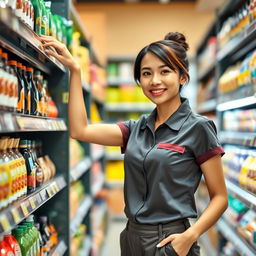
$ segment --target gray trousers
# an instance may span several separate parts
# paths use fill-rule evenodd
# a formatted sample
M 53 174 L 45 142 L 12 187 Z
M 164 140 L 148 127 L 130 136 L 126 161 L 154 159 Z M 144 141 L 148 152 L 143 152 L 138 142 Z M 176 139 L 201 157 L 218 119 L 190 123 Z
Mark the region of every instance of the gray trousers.
M 121 232 L 120 236 L 121 256 L 178 256 L 170 243 L 161 248 L 156 248 L 157 244 L 166 237 L 172 234 L 177 233 L 181 233 L 190 227 L 190 223 L 187 219 L 175 221 L 165 224 L 151 225 L 139 224 L 128 221 L 125 229 Z M 200 247 L 195 242 L 191 248 L 187 256 L 200 256 Z

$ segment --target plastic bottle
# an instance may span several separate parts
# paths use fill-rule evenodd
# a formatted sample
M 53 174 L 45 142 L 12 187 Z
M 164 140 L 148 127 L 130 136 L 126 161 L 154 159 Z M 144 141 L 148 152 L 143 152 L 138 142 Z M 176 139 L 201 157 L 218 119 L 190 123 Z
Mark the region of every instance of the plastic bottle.
M 33 68 L 29 67 L 27 69 L 27 81 L 28 85 L 31 90 L 31 115 L 36 115 L 36 116 L 40 115 L 39 95 L 39 94 L 38 90 L 34 82 L 33 77 Z
M 39 224 L 40 222 L 40 232 L 42 237 L 43 243 L 43 247 L 42 254 L 50 252 L 52 244 L 51 245 L 50 237 L 50 233 L 49 229 L 47 225 L 47 216 L 40 216 L 38 219 Z
M 20 140 L 19 149 L 25 160 L 27 172 L 27 187 L 28 193 L 31 193 L 35 191 L 36 187 L 36 170 L 32 157 L 28 148 L 28 144 L 30 144 L 31 143 L 27 140 Z
M 33 231 L 35 239 L 36 246 L 36 250 L 37 254 L 35 255 L 39 255 L 40 251 L 40 240 L 39 233 L 38 229 L 34 226 L 35 222 L 34 224 L 34 217 L 35 216 L 31 215 L 30 216 L 26 218 L 26 223 L 30 223 L 31 227 L 32 232 Z
M 46 108 L 47 100 L 46 91 L 44 87 L 43 86 L 42 76 L 40 71 L 36 70 L 33 77 L 34 79 L 34 84 L 37 90 L 38 90 L 39 106 L 39 111 L 38 111 L 40 116 L 46 116 Z
M 14 254 L 14 256 L 22 256 L 21 251 L 21 250 L 20 246 L 18 242 L 11 233 L 10 231 L 4 238 L 4 240 L 8 243 L 12 250 Z
M 4 110 L 9 111 L 11 111 L 10 106 L 10 100 L 8 92 L 9 92 L 9 87 L 11 82 L 10 67 L 8 65 L 8 54 L 4 52 L 2 54 L 3 68 L 5 76 L 4 82 L 5 80 L 5 82 L 3 86 L 3 97 L 4 95 L 3 102 Z
M 27 227 L 27 231 L 31 238 L 32 243 L 31 241 L 32 248 L 33 254 L 35 256 L 39 255 L 38 254 L 37 247 L 37 238 L 36 234 L 32 228 L 33 228 L 33 224 L 30 222 L 22 222 L 22 226 L 26 226 Z
M 9 60 L 8 63 L 8 64 L 10 67 L 10 80 L 11 80 L 9 85 L 9 89 L 10 109 L 12 112 L 16 112 L 17 111 L 18 93 L 18 87 L 17 70 L 17 61 L 13 60 Z
M 18 138 L 15 139 L 14 150 L 15 152 L 18 157 L 21 168 L 21 172 L 20 176 L 21 182 L 21 196 L 23 196 L 27 194 L 27 173 L 25 161 L 24 157 L 23 157 L 18 148 L 19 148 L 19 143 L 20 139 Z
M 0 235 L 0 255 L 3 256 L 14 256 L 14 253 L 12 249 L 8 243 L 4 240 L 2 235 Z
M 38 187 L 42 186 L 44 179 L 43 173 L 44 174 L 42 169 L 38 162 L 38 160 L 36 155 L 35 144 L 36 146 L 36 141 L 33 140 L 31 143 L 31 151 L 33 160 L 36 167 L 36 187 Z
M 34 252 L 35 254 L 34 247 L 33 238 L 30 233 L 29 231 L 29 227 L 27 225 L 23 224 L 19 225 L 19 228 L 23 230 L 23 234 L 24 238 L 28 241 L 28 247 L 29 255 L 33 256 L 35 255 Z
M 12 232 L 13 235 L 19 244 L 21 249 L 22 256 L 31 256 L 31 251 L 29 243 L 29 240 L 27 240 L 25 235 L 24 233 L 24 229 L 20 227 L 15 229 Z

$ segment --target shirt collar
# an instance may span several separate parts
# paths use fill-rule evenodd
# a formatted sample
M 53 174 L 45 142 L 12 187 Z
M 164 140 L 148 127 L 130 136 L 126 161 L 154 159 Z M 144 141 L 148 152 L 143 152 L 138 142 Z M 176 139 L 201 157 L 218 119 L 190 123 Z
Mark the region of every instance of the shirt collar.
M 179 131 L 181 127 L 192 111 L 191 110 L 188 100 L 185 98 L 181 98 L 181 104 L 177 110 L 167 119 L 165 123 L 168 127 L 172 129 L 172 130 Z M 154 126 L 156 118 L 157 111 L 156 108 L 155 108 L 150 115 L 146 118 L 144 123 L 141 128 L 144 129 L 147 125 L 153 132 L 154 130 Z

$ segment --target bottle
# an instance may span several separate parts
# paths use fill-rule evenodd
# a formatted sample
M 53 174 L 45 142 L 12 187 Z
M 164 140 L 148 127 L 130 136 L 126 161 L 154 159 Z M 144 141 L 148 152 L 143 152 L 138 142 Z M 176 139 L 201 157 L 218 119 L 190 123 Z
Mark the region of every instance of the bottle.
M 21 19 L 22 19 L 23 11 L 23 0 L 16 0 L 16 7 L 15 12 L 16 16 L 20 18 Z
M 40 116 L 46 116 L 46 107 L 47 101 L 46 96 L 47 98 L 45 88 L 43 87 L 43 83 L 42 79 L 41 72 L 37 70 L 37 72 L 36 70 L 33 77 L 34 79 L 34 84 L 37 90 L 38 90 L 38 94 L 39 102 L 38 111 Z
M 28 193 L 31 193 L 35 191 L 36 187 L 36 171 L 32 157 L 29 150 L 28 145 L 31 143 L 27 140 L 20 140 L 19 149 L 25 160 L 27 172 L 27 187 Z
M 2 55 L 2 48 L 0 48 L 0 110 L 3 110 L 4 108 L 3 101 L 4 103 L 4 89 L 3 89 L 5 81 L 4 82 L 5 78 L 5 74 L 4 74 L 5 72 L 3 68 L 4 62 L 3 64 Z
M 35 255 L 39 255 L 40 251 L 40 242 L 39 233 L 38 229 L 34 226 L 35 222 L 34 224 L 34 215 L 31 215 L 26 218 L 26 223 L 30 223 L 32 231 L 33 231 L 36 243 L 36 250 L 37 254 Z
M 18 180 L 19 170 L 19 166 L 17 165 L 17 161 L 15 157 L 14 153 L 12 150 L 14 139 L 15 138 L 8 138 L 7 141 L 7 146 L 6 153 L 7 153 L 10 160 L 9 166 L 11 171 L 12 179 L 12 190 L 11 192 L 13 196 L 13 201 L 16 201 L 18 198 L 19 187 Z
M 35 30 L 36 34 L 41 35 L 41 25 L 42 11 L 41 6 L 39 1 L 41 0 L 32 0 L 32 3 L 34 11 L 34 32 Z
M 27 69 L 27 82 L 29 85 L 30 90 L 31 88 L 31 109 L 30 111 L 31 115 L 36 115 L 37 117 L 40 113 L 39 96 L 38 90 L 34 82 L 33 77 L 33 68 L 29 67 Z
M 40 165 L 39 165 L 37 157 L 35 148 L 36 144 L 36 142 L 34 139 L 31 143 L 31 149 L 33 160 L 36 166 L 36 187 L 38 187 L 42 186 L 44 179 L 43 175 L 43 171 Z
M 18 85 L 17 68 L 17 61 L 13 60 L 9 60 L 8 63 L 10 67 L 10 70 L 12 82 L 10 85 L 10 90 L 9 94 L 10 100 L 10 105 L 12 112 L 17 112 L 18 94 Z
M 3 256 L 14 256 L 14 253 L 12 249 L 8 243 L 4 240 L 3 235 L 0 234 L 0 255 Z
M 8 54 L 4 52 L 2 54 L 3 68 L 5 76 L 3 87 L 3 102 L 4 110 L 6 111 L 10 111 L 10 109 L 9 105 L 10 101 L 8 91 L 9 93 L 9 87 L 11 79 L 10 74 L 10 67 L 8 65 Z
M 25 114 L 26 114 L 30 115 L 31 113 L 31 87 L 29 82 L 28 84 L 26 70 L 26 66 L 23 66 L 22 64 L 22 78 L 24 82 L 25 92 Z
M 24 236 L 27 241 L 28 241 L 29 251 L 30 254 L 28 255 L 34 256 L 35 254 L 35 250 L 33 238 L 31 235 L 30 231 L 28 226 L 23 223 L 24 224 L 19 225 L 19 229 L 20 227 L 23 231 Z
M 22 74 L 22 65 L 19 61 L 17 64 L 17 69 L 18 87 L 18 99 L 17 108 L 17 112 L 23 114 L 25 113 L 25 100 L 26 90 Z
M 5 208 L 8 204 L 9 202 L 10 190 L 10 174 L 8 171 L 6 164 L 4 160 L 4 151 L 3 153 L 4 143 L 5 143 L 3 139 L 0 139 L 0 170 L 2 174 L 1 176 L 2 178 L 2 190 L 1 190 L 3 198 L 2 198 L 0 210 L 1 208 Z
M 41 7 L 41 30 L 40 34 L 43 35 L 49 35 L 47 34 L 49 30 L 48 27 L 48 23 L 46 11 L 44 2 L 43 0 L 39 0 Z
M 21 249 L 18 242 L 17 241 L 11 233 L 12 232 L 8 232 L 6 236 L 5 235 L 4 240 L 8 243 L 12 250 L 14 254 L 14 256 L 22 256 L 21 251 Z
M 24 232 L 23 228 L 19 227 L 20 228 L 17 228 L 13 230 L 12 229 L 12 233 L 14 237 L 18 242 L 19 243 L 22 255 L 23 256 L 31 256 L 31 254 L 29 242 L 26 238 Z
M 7 153 L 8 141 L 8 137 L 2 137 L 2 158 L 5 168 L 6 171 L 8 175 L 9 185 L 8 202 L 8 204 L 11 204 L 14 200 L 14 195 L 13 193 L 15 184 L 14 183 L 15 174 L 13 169 L 11 169 L 12 167 L 12 161 L 9 157 L 9 154 Z
M 18 146 L 19 148 L 19 143 L 20 139 L 19 138 L 15 138 L 14 141 L 15 141 L 14 146 L 14 150 L 18 158 L 19 163 L 21 171 L 20 175 L 21 189 L 21 196 L 25 196 L 27 193 L 27 172 L 26 167 L 25 160 L 22 155 L 19 151 Z
M 47 225 L 47 216 L 40 216 L 38 219 L 38 221 L 40 225 L 40 231 L 42 238 L 43 241 L 42 254 L 46 254 L 46 255 L 50 252 L 51 248 L 50 234 L 49 229 Z
M 29 235 L 31 239 L 31 245 L 33 253 L 32 255 L 36 255 L 34 256 L 38 255 L 37 248 L 37 237 L 33 229 L 33 224 L 30 222 L 22 222 L 21 226 L 23 226 L 27 227 L 27 232 Z

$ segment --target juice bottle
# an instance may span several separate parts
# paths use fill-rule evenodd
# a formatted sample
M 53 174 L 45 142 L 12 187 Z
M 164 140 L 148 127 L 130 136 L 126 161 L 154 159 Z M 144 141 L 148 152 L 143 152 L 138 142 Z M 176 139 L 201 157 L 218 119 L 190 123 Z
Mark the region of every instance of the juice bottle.
M 10 166 L 12 178 L 13 179 L 12 188 L 13 199 L 15 202 L 18 198 L 19 186 L 18 177 L 19 171 L 19 167 L 17 163 L 17 159 L 16 159 L 13 151 L 12 150 L 14 139 L 15 138 L 10 138 L 8 139 L 7 140 L 7 153 L 11 161 L 9 166 Z
M 12 82 L 9 89 L 9 93 L 11 102 L 10 101 L 11 108 L 13 112 L 17 112 L 18 93 L 18 86 L 17 69 L 17 61 L 13 60 L 9 60 L 8 63 L 10 67 L 10 70 Z
M 46 256 L 48 255 L 44 255 L 43 252 L 44 241 L 43 241 L 40 231 L 40 224 L 37 222 L 36 221 L 34 225 L 38 232 L 39 243 L 40 247 L 39 255 L 37 256 Z
M 29 255 L 34 256 L 33 238 L 31 236 L 29 232 L 29 227 L 26 225 L 22 224 L 18 226 L 20 230 L 21 228 L 23 231 L 23 235 L 26 240 L 27 240 L 28 244 L 28 251 Z
M 39 0 L 39 1 L 41 8 L 41 30 L 40 34 L 43 35 L 49 35 L 48 32 L 49 31 L 47 15 L 44 2 L 43 0 Z
M 3 108 L 3 92 L 4 76 L 3 64 L 2 57 L 2 48 L 0 48 L 0 110 L 4 109 Z
M 2 157 L 5 167 L 6 170 L 8 174 L 9 184 L 8 205 L 9 204 L 11 204 L 14 200 L 14 193 L 13 195 L 15 185 L 14 181 L 15 175 L 15 173 L 12 168 L 11 170 L 12 165 L 12 161 L 9 157 L 9 154 L 7 153 L 8 137 L 2 137 L 3 144 L 2 147 Z
M 10 101 L 8 91 L 9 93 L 9 87 L 11 79 L 10 74 L 10 67 L 8 65 L 8 54 L 4 52 L 2 54 L 3 67 L 4 73 L 5 74 L 4 77 L 5 77 L 3 85 L 3 104 L 2 102 L 5 111 L 10 111 Z
M 27 81 L 31 90 L 31 115 L 34 115 L 39 116 L 40 114 L 40 108 L 39 97 L 39 93 L 37 88 L 34 82 L 33 77 L 33 68 L 29 67 L 27 69 Z
M 22 222 L 21 226 L 23 226 L 27 227 L 27 231 L 30 236 L 31 240 L 31 244 L 33 253 L 34 256 L 38 255 L 37 248 L 37 238 L 35 233 L 33 229 L 32 230 L 33 224 L 30 222 Z
M 26 90 L 24 82 L 22 75 L 22 65 L 19 61 L 17 64 L 17 69 L 18 87 L 18 99 L 17 108 L 17 112 L 20 113 L 24 114 L 25 112 L 25 90 Z
M 18 138 L 15 139 L 15 143 L 14 150 L 15 152 L 18 157 L 20 163 L 21 169 L 21 177 L 20 175 L 22 191 L 21 196 L 23 196 L 27 194 L 27 172 L 26 167 L 25 160 L 22 155 L 19 151 L 19 143 L 20 139 Z
M 30 115 L 31 113 L 31 87 L 29 82 L 28 84 L 26 70 L 26 66 L 23 66 L 22 64 L 22 78 L 24 82 L 25 92 L 25 114 L 26 114 Z
M 23 228 L 17 228 L 13 230 L 12 233 L 15 238 L 19 244 L 19 245 L 21 249 L 22 256 L 31 256 L 29 242 L 26 238 L 24 233 Z
M 3 256 L 14 256 L 14 253 L 12 249 L 9 244 L 5 241 L 2 235 L 0 233 L 0 255 Z
M 2 139 L 0 139 L 0 168 L 2 175 L 1 175 L 3 180 L 2 181 L 2 194 L 3 198 L 2 200 L 1 207 L 4 208 L 8 205 L 9 201 L 10 191 L 10 172 L 9 174 L 7 167 L 6 169 L 6 164 L 4 160 L 4 155 L 3 151 L 4 145 L 4 140 Z
M 28 144 L 31 143 L 27 140 L 20 140 L 19 149 L 25 160 L 27 172 L 27 187 L 28 193 L 31 193 L 35 191 L 36 187 L 36 170 L 32 157 L 28 148 Z
M 11 233 L 10 231 L 4 238 L 4 240 L 8 243 L 12 250 L 14 254 L 14 256 L 22 256 L 21 251 L 21 249 L 18 242 L 17 241 Z
M 29 223 L 31 227 L 32 232 L 33 231 L 35 239 L 37 255 L 40 253 L 40 243 L 39 232 L 35 226 L 34 225 L 34 217 L 35 216 L 31 215 L 30 216 L 26 218 L 26 223 Z
M 40 216 L 38 219 L 40 226 L 40 231 L 42 238 L 43 242 L 42 253 L 43 255 L 49 253 L 51 249 L 51 248 L 50 233 L 49 229 L 47 225 L 47 216 Z

